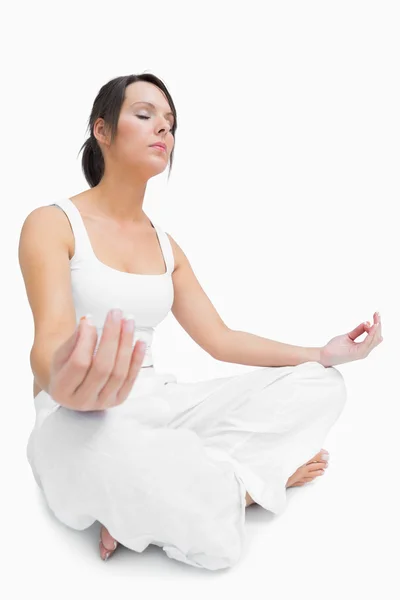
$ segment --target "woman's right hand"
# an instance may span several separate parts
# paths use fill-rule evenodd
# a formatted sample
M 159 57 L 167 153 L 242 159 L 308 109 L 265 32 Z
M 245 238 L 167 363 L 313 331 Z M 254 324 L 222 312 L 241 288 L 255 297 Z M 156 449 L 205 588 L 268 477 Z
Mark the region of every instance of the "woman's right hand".
M 55 401 L 68 408 L 80 411 L 94 411 L 107 409 L 122 404 L 129 395 L 142 364 L 146 346 L 145 341 L 137 341 L 133 349 L 134 323 L 133 318 L 128 320 L 122 319 L 122 310 L 116 309 L 119 314 L 119 319 L 113 321 L 112 310 L 108 313 L 97 351 L 94 355 L 97 342 L 97 329 L 84 318 L 80 322 L 73 335 L 56 350 L 52 359 L 49 388 L 49 393 Z M 131 323 L 131 330 L 126 326 Z

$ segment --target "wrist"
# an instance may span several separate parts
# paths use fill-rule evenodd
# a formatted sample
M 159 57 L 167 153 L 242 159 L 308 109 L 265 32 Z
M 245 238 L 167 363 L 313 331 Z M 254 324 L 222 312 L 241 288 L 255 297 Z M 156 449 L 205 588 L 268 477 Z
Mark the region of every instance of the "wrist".
M 317 362 L 325 366 L 322 361 L 322 347 L 310 347 L 306 350 L 308 350 L 308 357 L 309 355 L 308 361 L 313 362 Z

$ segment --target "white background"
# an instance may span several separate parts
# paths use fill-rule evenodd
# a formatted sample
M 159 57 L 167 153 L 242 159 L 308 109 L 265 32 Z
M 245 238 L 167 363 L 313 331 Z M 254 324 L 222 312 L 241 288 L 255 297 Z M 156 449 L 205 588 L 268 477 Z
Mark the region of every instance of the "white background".
M 399 18 L 397 2 L 342 1 L 185 3 L 171 0 L 167 2 L 20 3 L 2 10 L 2 186 L 1 211 L 2 417 L 0 421 L 2 474 L 1 580 L 9 599 L 31 594 L 43 598 L 179 597 L 244 598 L 256 594 L 273 598 L 348 598 L 365 595 L 393 598 L 400 592 L 394 570 L 398 557 L 398 429 L 398 268 L 399 244 L 397 211 L 399 200 Z M 100 87 L 114 76 L 152 72 L 166 83 L 178 110 L 174 168 L 149 181 L 143 210 L 181 245 L 205 291 L 228 326 L 290 344 L 319 347 L 381 311 L 383 343 L 364 360 L 339 366 L 348 386 L 348 404 L 323 445 L 331 454 L 330 467 L 315 483 L 288 490 L 288 509 L 279 518 L 255 505 L 246 509 L 247 546 L 240 563 L 232 569 L 212 573 L 171 560 L 156 545 L 139 554 L 122 547 L 106 564 L 98 556 L 98 524 L 85 531 L 71 530 L 56 520 L 46 506 L 25 457 L 27 439 L 35 421 L 29 355 L 33 339 L 33 321 L 18 261 L 19 234 L 25 217 L 35 208 L 88 189 L 78 157 L 92 103 Z M 218 362 L 202 351 L 170 314 L 156 329 L 153 352 L 158 369 L 176 373 L 179 379 L 192 381 L 247 371 L 253 367 Z

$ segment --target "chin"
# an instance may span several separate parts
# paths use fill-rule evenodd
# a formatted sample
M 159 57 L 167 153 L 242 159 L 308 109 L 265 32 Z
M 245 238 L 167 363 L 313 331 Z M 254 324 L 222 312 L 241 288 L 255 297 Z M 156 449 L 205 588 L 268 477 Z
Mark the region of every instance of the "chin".
M 158 164 L 153 163 L 150 165 L 148 164 L 145 166 L 140 171 L 145 179 L 149 179 L 160 174 L 164 172 L 168 164 L 169 163 L 162 164 L 160 160 Z M 137 170 L 137 166 L 136 164 L 136 168 Z

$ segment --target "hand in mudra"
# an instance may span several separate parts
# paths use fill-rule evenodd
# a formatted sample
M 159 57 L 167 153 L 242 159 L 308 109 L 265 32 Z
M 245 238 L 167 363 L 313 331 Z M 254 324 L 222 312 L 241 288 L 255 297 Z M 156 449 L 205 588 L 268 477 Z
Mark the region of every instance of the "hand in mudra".
M 136 342 L 133 349 L 134 331 L 134 322 L 130 328 L 126 319 L 113 320 L 110 310 L 106 318 L 100 342 L 96 353 L 95 351 L 98 339 L 96 328 L 82 319 L 75 331 L 55 352 L 52 360 L 49 387 L 49 392 L 55 401 L 70 409 L 81 411 L 94 411 L 107 409 L 119 405 L 125 401 L 133 386 L 142 364 L 145 353 L 145 342 L 141 340 Z
M 334 337 L 321 349 L 320 361 L 323 366 L 328 367 L 366 358 L 374 348 L 383 341 L 381 323 L 381 318 L 378 312 L 374 312 L 374 323 L 371 327 L 368 322 L 358 325 L 355 329 L 348 333 Z M 362 342 L 356 342 L 354 341 L 365 332 L 369 333 Z

